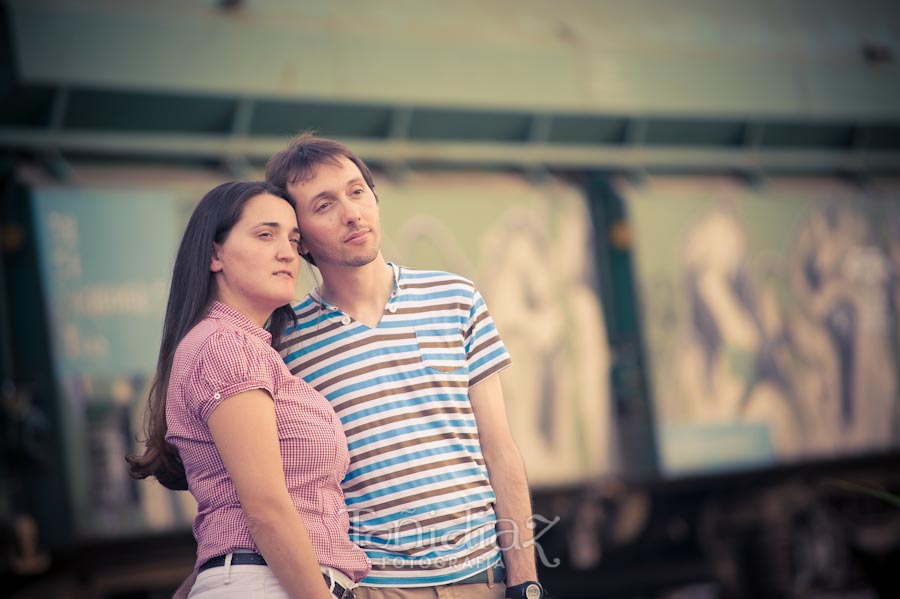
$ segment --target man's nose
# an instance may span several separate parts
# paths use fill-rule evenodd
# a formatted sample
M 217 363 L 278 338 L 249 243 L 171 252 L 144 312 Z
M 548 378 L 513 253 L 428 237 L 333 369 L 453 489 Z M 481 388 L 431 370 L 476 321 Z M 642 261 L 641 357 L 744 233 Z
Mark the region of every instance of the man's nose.
M 361 213 L 358 206 L 352 201 L 347 200 L 343 204 L 343 213 L 344 221 L 348 223 L 353 223 L 361 219 Z

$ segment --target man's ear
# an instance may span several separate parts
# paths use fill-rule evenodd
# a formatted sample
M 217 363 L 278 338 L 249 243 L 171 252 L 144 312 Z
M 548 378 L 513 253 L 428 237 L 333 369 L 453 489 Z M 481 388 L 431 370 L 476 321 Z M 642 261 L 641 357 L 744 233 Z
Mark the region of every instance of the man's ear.
M 309 248 L 304 244 L 302 234 L 298 246 L 298 254 L 309 264 L 314 266 L 316 265 L 314 259 L 311 254 Z
M 223 265 L 221 260 L 219 257 L 219 245 L 213 242 L 213 246 L 210 261 L 210 271 L 216 273 L 214 272 L 219 272 L 223 269 Z
M 309 251 L 308 248 L 305 246 L 302 235 L 299 239 L 298 247 L 298 251 L 299 255 L 304 256 L 308 255 Z

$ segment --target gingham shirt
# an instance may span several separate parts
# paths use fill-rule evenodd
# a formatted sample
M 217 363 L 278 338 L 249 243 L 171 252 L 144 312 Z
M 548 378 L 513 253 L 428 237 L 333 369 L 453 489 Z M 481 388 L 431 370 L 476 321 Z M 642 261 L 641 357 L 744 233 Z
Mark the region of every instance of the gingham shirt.
M 339 421 L 326 400 L 305 382 L 291 375 L 278 354 L 271 346 L 271 334 L 223 303 L 214 302 L 205 318 L 186 335 L 176 350 L 167 397 L 167 440 L 177 448 L 183 461 L 190 490 L 198 504 L 198 513 L 192 529 L 198 544 L 197 567 L 210 558 L 237 550 L 259 551 L 251 535 L 233 483 L 216 448 L 207 423 L 209 416 L 225 398 L 250 390 L 264 388 L 274 399 L 278 436 L 288 491 L 307 529 L 320 565 L 336 568 L 356 581 L 365 576 L 370 566 L 365 554 L 348 537 L 349 521 L 340 484 L 349 464 L 347 442 Z

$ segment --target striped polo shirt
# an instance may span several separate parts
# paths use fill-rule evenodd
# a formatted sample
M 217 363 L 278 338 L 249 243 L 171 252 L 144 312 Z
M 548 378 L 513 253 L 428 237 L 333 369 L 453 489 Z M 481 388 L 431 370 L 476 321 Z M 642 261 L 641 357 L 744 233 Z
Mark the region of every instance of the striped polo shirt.
M 314 290 L 295 309 L 299 324 L 287 330 L 279 349 L 290 371 L 308 382 L 329 400 L 342 424 L 347 438 L 351 463 L 342 485 L 350 515 L 350 535 L 369 555 L 373 570 L 361 583 L 370 586 L 417 587 L 456 582 L 497 563 L 501 559 L 496 536 L 495 495 L 489 481 L 467 390 L 511 363 L 483 299 L 470 280 L 445 272 L 414 270 L 392 264 L 395 288 L 378 325 L 371 329 L 328 303 Z

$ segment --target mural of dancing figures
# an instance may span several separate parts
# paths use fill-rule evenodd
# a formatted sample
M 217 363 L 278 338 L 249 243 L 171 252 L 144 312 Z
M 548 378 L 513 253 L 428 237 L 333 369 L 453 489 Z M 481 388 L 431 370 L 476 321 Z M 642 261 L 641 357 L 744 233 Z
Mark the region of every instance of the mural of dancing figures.
M 576 188 L 551 178 L 536 184 L 522 177 L 493 173 L 414 173 L 395 183 L 379 183 L 387 258 L 412 267 L 450 270 L 473 279 L 481 290 L 513 360 L 513 367 L 501 376 L 510 425 L 522 453 L 532 486 L 571 484 L 611 474 L 615 468 L 611 448 L 614 443 L 609 390 L 609 352 L 599 293 L 596 286 L 592 228 L 584 197 Z
M 878 216 L 879 206 L 865 190 L 830 180 L 776 179 L 756 188 L 726 178 L 655 178 L 640 186 L 621 185 L 635 229 L 638 286 L 642 298 L 663 468 L 670 474 L 769 464 L 880 450 L 897 445 L 897 340 L 892 295 L 900 269 L 892 265 Z

